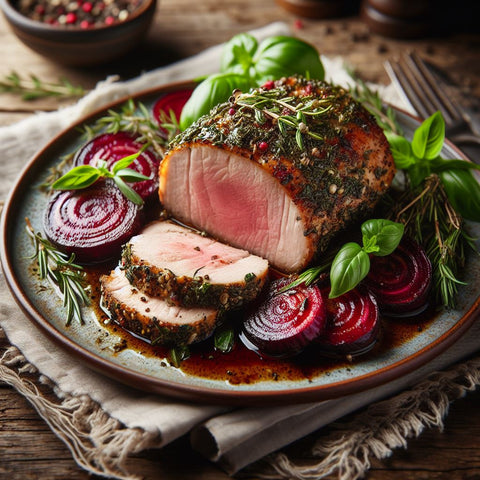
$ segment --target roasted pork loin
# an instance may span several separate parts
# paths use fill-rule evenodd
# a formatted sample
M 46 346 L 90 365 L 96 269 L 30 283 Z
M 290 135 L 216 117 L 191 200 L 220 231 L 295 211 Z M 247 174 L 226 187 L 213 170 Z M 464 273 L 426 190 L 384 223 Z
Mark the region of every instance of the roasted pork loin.
M 154 344 L 167 345 L 186 345 L 206 339 L 213 333 L 219 318 L 219 311 L 211 308 L 183 308 L 173 305 L 166 301 L 155 297 L 151 297 L 133 287 L 127 279 L 123 270 L 118 267 L 108 275 L 101 276 L 102 298 L 103 306 L 111 313 L 112 319 L 124 328 L 150 341 Z
M 133 237 L 123 249 L 122 264 L 126 277 L 134 287 L 151 296 L 162 298 L 173 304 L 184 306 L 209 306 L 225 310 L 238 307 L 244 303 L 253 300 L 262 289 L 268 274 L 268 261 L 246 251 L 231 247 L 178 224 L 168 221 L 158 221 L 152 223 L 142 230 L 139 235 Z
M 343 89 L 322 82 L 300 78 L 287 78 L 248 94 L 235 93 L 230 101 L 217 107 L 178 136 L 160 166 L 160 199 L 167 212 L 173 217 L 235 247 L 241 248 L 266 259 L 276 268 L 285 272 L 297 272 L 304 268 L 326 248 L 336 234 L 368 214 L 389 187 L 395 172 L 393 159 L 385 136 L 373 117 Z

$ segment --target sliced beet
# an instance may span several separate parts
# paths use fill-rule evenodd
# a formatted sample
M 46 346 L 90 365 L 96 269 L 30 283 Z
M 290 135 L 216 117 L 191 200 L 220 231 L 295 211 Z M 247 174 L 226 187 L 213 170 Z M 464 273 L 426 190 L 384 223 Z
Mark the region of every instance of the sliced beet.
M 107 133 L 99 135 L 88 142 L 78 150 L 75 156 L 74 161 L 75 166 L 82 165 L 89 165 L 96 166 L 97 160 L 102 160 L 106 161 L 109 168 L 116 162 L 122 158 L 139 152 L 144 145 L 136 140 L 134 136 L 126 132 L 119 132 L 115 133 Z M 140 154 L 129 167 L 151 179 L 130 184 L 133 189 L 145 200 L 156 196 L 158 189 L 158 175 L 159 159 L 151 150 L 147 149 Z
M 328 298 L 329 288 L 321 291 L 325 299 L 327 315 L 327 321 L 323 334 L 317 339 L 316 343 L 323 353 L 332 356 L 343 356 L 348 355 L 357 356 L 367 352 L 374 346 L 378 338 L 380 322 L 379 309 L 374 297 L 366 288 L 360 286 L 338 297 L 332 299 Z
M 432 280 L 432 267 L 424 249 L 412 239 L 404 237 L 398 247 L 392 254 L 383 257 L 373 256 L 371 260 L 370 272 L 364 280 L 364 283 L 374 295 L 383 314 L 392 317 L 404 317 L 413 316 L 423 312 L 428 306 Z
M 162 95 L 154 104 L 152 110 L 153 116 L 159 125 L 163 124 L 162 116 L 166 114 L 168 119 L 172 111 L 177 121 L 179 120 L 183 108 L 190 97 L 193 91 L 192 89 L 181 89 Z M 163 128 L 162 131 L 167 132 Z
M 58 249 L 68 254 L 74 253 L 78 262 L 83 263 L 100 263 L 111 259 L 119 255 L 121 247 L 125 242 L 139 231 L 143 224 L 143 210 L 125 197 L 115 185 L 110 181 L 98 181 L 87 189 L 68 191 L 62 191 L 54 194 L 48 203 L 44 219 L 44 230 L 47 237 Z
M 280 289 L 292 281 L 283 277 L 271 283 L 265 299 L 260 305 L 255 307 L 245 320 L 241 337 L 246 346 L 264 355 L 283 357 L 291 356 L 300 352 L 320 334 L 324 327 L 326 318 L 324 301 L 318 287 L 314 285 L 307 287 L 303 284 L 281 293 Z

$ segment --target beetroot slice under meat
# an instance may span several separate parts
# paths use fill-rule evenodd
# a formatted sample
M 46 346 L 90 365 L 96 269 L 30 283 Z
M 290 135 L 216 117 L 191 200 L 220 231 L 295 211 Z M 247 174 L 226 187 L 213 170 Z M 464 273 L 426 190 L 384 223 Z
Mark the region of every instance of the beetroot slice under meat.
M 90 187 L 84 190 L 62 191 L 54 194 L 48 203 L 44 219 L 44 230 L 47 237 L 58 249 L 68 254 L 74 253 L 79 263 L 100 263 L 111 259 L 119 255 L 122 244 L 139 231 L 143 224 L 143 210 L 125 197 L 111 181 L 98 181 Z
M 116 162 L 125 157 L 139 152 L 144 145 L 136 140 L 134 136 L 126 132 L 118 132 L 116 133 L 107 133 L 99 135 L 88 142 L 78 150 L 75 156 L 74 161 L 75 166 L 84 165 L 90 165 L 95 166 L 98 160 L 105 160 L 109 169 Z M 150 178 L 149 180 L 142 181 L 130 184 L 133 189 L 145 200 L 152 197 L 156 197 L 158 188 L 158 175 L 159 159 L 151 150 L 147 149 L 139 155 L 129 167 L 129 168 Z
M 271 283 L 266 297 L 262 303 L 256 307 L 247 317 L 244 323 L 241 337 L 246 346 L 262 354 L 281 357 L 291 356 L 299 353 L 320 334 L 324 327 L 326 318 L 325 305 L 319 288 L 314 285 L 307 287 L 303 284 L 287 291 L 279 293 L 282 287 L 286 286 L 292 280 L 283 278 Z
M 327 319 L 324 333 L 315 341 L 322 353 L 331 356 L 342 356 L 346 355 L 357 356 L 368 352 L 375 344 L 378 338 L 380 323 L 379 309 L 374 297 L 366 288 L 360 286 L 338 297 L 332 299 L 328 298 L 329 288 L 322 290 L 326 303 Z
M 431 263 L 422 247 L 412 239 L 404 237 L 395 251 L 390 255 L 383 257 L 372 256 L 370 271 L 365 279 L 364 283 L 374 295 L 383 314 L 392 317 L 405 317 L 412 316 L 422 313 L 428 306 L 432 280 L 432 268 Z
M 184 106 L 190 97 L 193 91 L 192 89 L 183 89 L 167 93 L 163 95 L 157 100 L 153 106 L 152 111 L 153 117 L 160 126 L 162 123 L 162 116 L 166 115 L 168 120 L 170 116 L 170 112 L 173 112 L 177 121 L 178 121 Z M 167 133 L 166 129 L 160 128 L 166 135 Z

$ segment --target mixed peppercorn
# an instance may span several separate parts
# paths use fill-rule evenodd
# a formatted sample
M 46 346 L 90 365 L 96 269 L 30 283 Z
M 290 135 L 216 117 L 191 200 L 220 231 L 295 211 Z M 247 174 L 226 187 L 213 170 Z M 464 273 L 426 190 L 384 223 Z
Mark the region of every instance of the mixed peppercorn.
M 107 26 L 127 20 L 130 16 L 145 0 L 19 0 L 17 4 L 17 8 L 19 12 L 33 20 L 38 21 L 52 25 L 77 27 L 84 29 Z

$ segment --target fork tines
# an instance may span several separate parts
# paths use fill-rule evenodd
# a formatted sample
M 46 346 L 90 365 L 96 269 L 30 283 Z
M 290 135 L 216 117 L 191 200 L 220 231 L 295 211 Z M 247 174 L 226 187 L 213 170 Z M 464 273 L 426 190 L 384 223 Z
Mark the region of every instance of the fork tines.
M 425 63 L 417 54 L 412 52 L 403 54 L 398 60 L 394 60 L 386 61 L 385 68 L 392 81 L 397 83 L 400 91 L 404 93 L 405 99 L 416 111 L 423 118 L 427 118 L 438 110 L 443 114 L 445 121 L 447 125 L 463 119 L 462 114 L 454 104 L 447 93 L 442 87 L 440 80 L 433 75 Z

